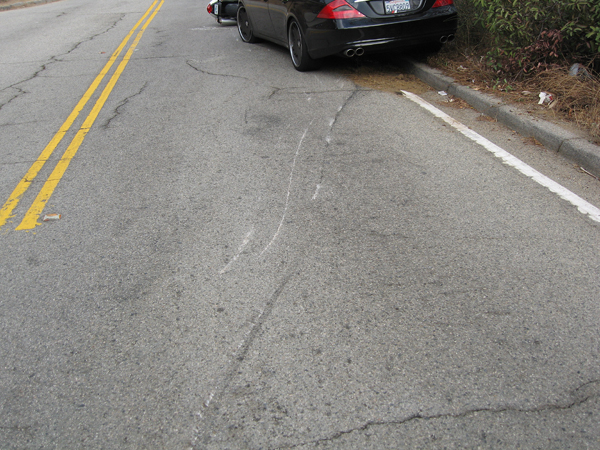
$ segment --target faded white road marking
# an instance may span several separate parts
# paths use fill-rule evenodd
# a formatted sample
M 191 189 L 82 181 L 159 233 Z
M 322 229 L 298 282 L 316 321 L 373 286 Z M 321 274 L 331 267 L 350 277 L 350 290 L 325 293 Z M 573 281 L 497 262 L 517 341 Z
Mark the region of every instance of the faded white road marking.
M 406 97 L 444 121 L 459 131 L 467 137 L 482 146 L 500 159 L 506 164 L 512 167 L 541 185 L 576 207 L 583 214 L 587 215 L 596 222 L 600 222 L 600 209 L 591 204 L 561 185 L 557 183 L 485 138 L 451 117 L 413 93 L 401 91 Z

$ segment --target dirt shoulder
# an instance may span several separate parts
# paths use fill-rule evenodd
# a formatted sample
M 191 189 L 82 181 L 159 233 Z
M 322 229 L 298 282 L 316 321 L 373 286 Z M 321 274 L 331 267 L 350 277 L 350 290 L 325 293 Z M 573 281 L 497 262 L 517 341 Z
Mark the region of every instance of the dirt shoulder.
M 0 12 L 13 9 L 34 6 L 42 4 L 55 2 L 61 0 L 0 0 Z

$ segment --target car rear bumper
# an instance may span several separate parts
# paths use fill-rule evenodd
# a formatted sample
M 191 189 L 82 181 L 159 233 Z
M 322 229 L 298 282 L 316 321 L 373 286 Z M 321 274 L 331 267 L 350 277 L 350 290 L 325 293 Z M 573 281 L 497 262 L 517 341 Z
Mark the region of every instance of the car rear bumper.
M 379 52 L 412 48 L 439 42 L 456 33 L 457 27 L 457 14 L 454 8 L 446 14 L 437 14 L 427 18 L 420 18 L 416 20 L 393 22 L 386 24 L 382 21 L 373 20 L 335 21 L 323 22 L 306 30 L 306 38 L 310 56 L 314 58 L 320 58 L 344 52 L 345 50 L 361 48 L 366 52 Z

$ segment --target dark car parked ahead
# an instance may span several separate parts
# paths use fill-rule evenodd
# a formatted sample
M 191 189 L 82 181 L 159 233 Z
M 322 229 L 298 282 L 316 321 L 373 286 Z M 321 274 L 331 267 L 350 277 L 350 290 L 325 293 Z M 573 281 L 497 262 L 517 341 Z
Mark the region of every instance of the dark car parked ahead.
M 317 68 L 319 58 L 339 54 L 349 57 L 359 56 L 367 52 L 378 52 L 419 47 L 434 50 L 454 38 L 457 27 L 457 11 L 452 0 L 239 0 L 236 6 L 225 0 L 213 0 L 207 9 L 220 20 L 221 16 L 214 14 L 214 6 L 219 12 L 228 10 L 231 15 L 235 7 L 238 30 L 242 41 L 251 43 L 263 38 L 288 48 L 294 67 L 301 72 Z

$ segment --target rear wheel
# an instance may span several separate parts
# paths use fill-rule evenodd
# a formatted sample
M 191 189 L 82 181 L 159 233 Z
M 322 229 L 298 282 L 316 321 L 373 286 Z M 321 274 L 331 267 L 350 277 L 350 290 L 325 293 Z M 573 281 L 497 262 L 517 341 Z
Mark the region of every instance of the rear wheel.
M 245 7 L 242 4 L 237 11 L 237 24 L 239 35 L 243 42 L 250 43 L 254 43 L 259 41 L 254 35 L 252 26 Z
M 317 61 L 311 58 L 308 53 L 305 40 L 299 25 L 294 19 L 290 24 L 288 30 L 288 44 L 292 62 L 296 70 L 301 71 L 307 71 L 316 69 L 319 65 Z

